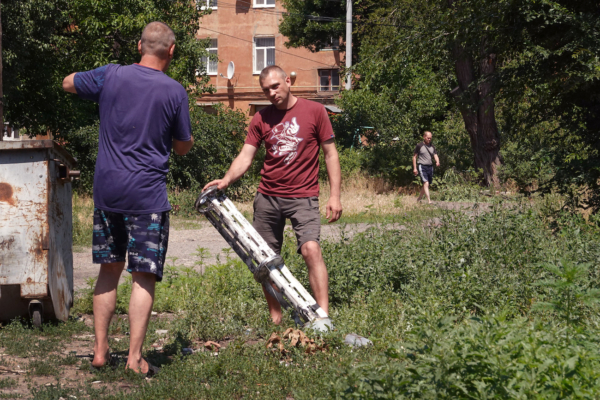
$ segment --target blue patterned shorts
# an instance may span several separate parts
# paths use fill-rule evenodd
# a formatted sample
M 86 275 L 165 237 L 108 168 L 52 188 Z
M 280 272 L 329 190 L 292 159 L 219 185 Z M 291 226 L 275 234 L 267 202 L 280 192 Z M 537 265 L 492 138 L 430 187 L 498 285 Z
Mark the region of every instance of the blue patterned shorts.
M 97 264 L 119 262 L 125 261 L 127 256 L 128 263 L 127 272 L 143 272 L 155 274 L 157 282 L 162 280 L 164 263 L 167 251 L 169 231 L 169 212 L 146 214 L 126 214 L 100 210 L 95 207 L 94 212 L 93 243 L 92 249 L 93 263 Z

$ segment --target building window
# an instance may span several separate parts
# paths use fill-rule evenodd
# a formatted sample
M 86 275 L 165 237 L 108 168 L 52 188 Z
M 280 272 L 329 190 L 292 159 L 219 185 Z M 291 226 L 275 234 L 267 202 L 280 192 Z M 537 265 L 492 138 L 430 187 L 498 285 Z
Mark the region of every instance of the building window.
M 196 0 L 197 9 L 200 10 L 213 9 L 213 10 L 217 9 L 218 0 Z
M 275 64 L 275 38 L 271 37 L 262 37 L 254 39 L 254 45 L 255 49 L 254 54 L 254 73 L 258 74 L 266 67 Z
M 339 50 L 340 40 L 339 38 L 332 38 L 334 37 L 330 38 L 329 39 L 326 44 L 325 47 L 322 48 L 322 50 Z
M 201 107 L 203 111 L 207 114 L 215 115 L 219 113 L 218 112 L 214 105 L 215 103 L 199 103 L 198 106 Z
M 210 39 L 210 43 L 208 48 L 206 48 L 207 52 L 211 55 L 211 57 L 205 57 L 207 56 L 201 58 L 202 63 L 205 70 L 208 75 L 217 75 L 218 61 L 217 54 L 218 56 L 218 44 L 217 39 Z
M 275 0 L 253 0 L 253 3 L 255 8 L 266 7 L 275 7 Z
M 319 91 L 339 91 L 339 70 L 335 69 L 329 69 L 327 70 L 319 70 Z

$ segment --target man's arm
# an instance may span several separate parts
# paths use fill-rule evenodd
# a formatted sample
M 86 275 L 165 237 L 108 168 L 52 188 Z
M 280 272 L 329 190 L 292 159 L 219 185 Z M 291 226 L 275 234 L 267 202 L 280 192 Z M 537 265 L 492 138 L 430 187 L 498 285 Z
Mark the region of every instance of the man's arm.
M 440 162 L 437 154 L 438 153 L 434 154 L 434 158 L 436 163 L 437 168 L 438 167 L 440 166 Z
M 244 144 L 244 145 L 239 155 L 235 158 L 225 176 L 221 179 L 213 180 L 204 186 L 203 191 L 211 186 L 216 185 L 219 190 L 224 190 L 232 183 L 239 179 L 249 168 L 257 151 L 257 148 L 249 144 Z
M 326 217 L 330 223 L 337 221 L 341 217 L 342 211 L 342 206 L 340 198 L 341 194 L 341 171 L 338 153 L 333 138 L 322 143 L 322 147 L 326 164 L 330 187 L 330 196 L 326 208 Z
M 413 162 L 413 172 L 415 176 L 418 175 L 417 164 L 417 154 L 415 153 L 412 160 Z
M 74 78 L 76 73 L 73 73 L 64 78 L 62 85 L 63 89 L 64 90 L 71 93 L 77 94 L 77 92 L 74 83 Z
M 182 156 L 187 154 L 192 147 L 194 142 L 193 137 L 192 138 L 191 136 L 189 141 L 180 141 L 176 139 L 173 139 L 173 149 L 175 153 L 176 154 Z

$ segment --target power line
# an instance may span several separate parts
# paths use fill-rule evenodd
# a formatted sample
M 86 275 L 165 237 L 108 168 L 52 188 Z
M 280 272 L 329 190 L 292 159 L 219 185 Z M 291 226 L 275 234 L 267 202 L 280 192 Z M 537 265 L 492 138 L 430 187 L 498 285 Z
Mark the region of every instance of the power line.
M 281 50 L 275 48 L 274 51 L 278 52 L 296 57 L 320 64 L 328 66 L 336 65 L 334 64 L 329 64 L 318 61 L 301 56 Z M 228 34 L 207 28 L 201 26 L 200 29 L 204 29 L 213 32 L 239 40 L 244 41 L 250 43 L 254 43 L 253 41 L 245 39 Z

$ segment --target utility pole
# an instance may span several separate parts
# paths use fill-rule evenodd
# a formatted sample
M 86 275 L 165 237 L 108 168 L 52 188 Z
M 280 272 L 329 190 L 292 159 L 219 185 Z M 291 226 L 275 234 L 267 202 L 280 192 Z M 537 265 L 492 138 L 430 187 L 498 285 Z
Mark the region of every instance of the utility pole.
M 350 68 L 352 67 L 352 0 L 346 0 L 347 13 L 346 16 L 346 67 L 348 71 L 346 77 L 346 82 L 345 89 L 349 91 L 352 87 Z

